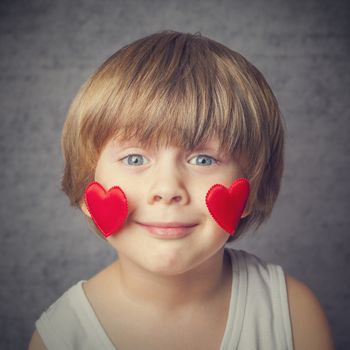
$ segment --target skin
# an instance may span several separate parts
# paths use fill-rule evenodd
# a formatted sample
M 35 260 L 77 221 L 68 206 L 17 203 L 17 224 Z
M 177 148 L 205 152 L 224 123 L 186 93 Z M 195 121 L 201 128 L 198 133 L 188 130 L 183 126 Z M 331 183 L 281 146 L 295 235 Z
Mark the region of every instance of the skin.
M 107 237 L 108 242 L 118 251 L 119 259 L 118 268 L 128 295 L 144 299 L 146 295 L 151 295 L 150 303 L 155 296 L 155 280 L 163 286 L 159 292 L 160 300 L 157 296 L 157 306 L 161 301 L 166 304 L 173 303 L 175 299 L 180 304 L 193 299 L 194 295 L 189 292 L 189 281 L 197 281 L 190 284 L 196 297 L 204 291 L 210 291 L 218 281 L 210 279 L 207 276 L 217 276 L 222 267 L 223 247 L 228 238 L 227 234 L 217 225 L 208 212 L 205 202 L 205 196 L 209 188 L 216 182 L 229 186 L 235 178 L 242 177 L 242 172 L 238 164 L 227 159 L 219 158 L 216 142 L 209 143 L 205 149 L 189 153 L 172 147 L 155 150 L 148 150 L 128 144 L 120 145 L 110 142 L 103 151 L 96 167 L 95 180 L 101 183 L 106 189 L 118 184 L 124 191 L 128 199 L 129 213 L 127 222 L 120 233 Z M 166 222 L 179 221 L 196 225 L 191 234 L 181 239 L 169 240 L 160 240 L 150 236 L 138 223 L 147 223 L 156 221 Z M 139 288 L 139 279 L 143 279 L 143 289 Z M 141 165 L 128 165 L 133 160 Z M 209 165 L 198 165 L 200 160 Z M 202 153 L 207 156 L 199 158 Z M 203 275 L 203 279 L 197 277 Z
M 85 290 L 90 290 L 90 295 L 97 295 L 97 284 L 108 284 L 108 293 L 99 299 L 115 300 L 115 308 L 100 301 L 96 298 L 94 302 L 106 316 L 106 320 L 116 312 L 122 314 L 124 309 L 131 319 L 135 309 L 135 319 L 144 320 L 146 325 L 150 313 L 154 314 L 152 319 L 160 320 L 159 326 L 166 324 L 179 324 L 178 319 L 183 320 L 183 324 L 192 317 L 201 325 L 201 319 L 211 310 L 224 310 L 228 308 L 231 282 L 231 267 L 224 255 L 224 246 L 229 236 L 213 220 L 206 207 L 205 196 L 209 188 L 214 184 L 219 183 L 228 187 L 236 179 L 244 175 L 238 162 L 220 155 L 218 151 L 218 142 L 214 139 L 201 148 L 190 152 L 174 147 L 162 147 L 158 149 L 146 149 L 134 142 L 122 144 L 111 140 L 102 151 L 95 172 L 95 179 L 107 189 L 117 185 L 121 187 L 125 193 L 129 203 L 129 215 L 126 223 L 118 234 L 109 236 L 106 241 L 118 252 L 118 259 L 95 278 L 95 283 L 86 286 Z M 308 288 L 294 278 L 287 276 L 287 284 L 295 349 L 333 349 L 333 341 L 323 310 L 316 298 Z M 160 239 L 150 235 L 140 223 L 159 222 L 181 221 L 195 225 L 188 235 L 179 239 Z M 45 349 L 39 336 L 35 331 L 29 349 Z M 89 216 L 86 206 L 82 203 L 82 210 Z M 164 337 L 171 337 L 171 333 L 164 333 Z M 204 305 L 208 305 L 209 310 L 202 310 Z M 228 315 L 222 313 L 224 322 Z M 184 340 L 186 332 L 186 326 L 183 330 Z M 181 334 L 181 329 L 177 328 L 177 334 Z M 148 327 L 147 332 L 155 331 Z M 245 211 L 241 217 L 249 214 Z

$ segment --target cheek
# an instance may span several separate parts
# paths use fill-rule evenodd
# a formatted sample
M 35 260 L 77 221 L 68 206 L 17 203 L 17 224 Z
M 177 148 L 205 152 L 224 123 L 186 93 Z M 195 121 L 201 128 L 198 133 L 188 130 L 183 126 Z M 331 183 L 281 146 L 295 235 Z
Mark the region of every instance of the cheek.
M 143 184 L 139 182 L 135 181 L 130 181 L 130 179 L 121 179 L 119 186 L 123 189 L 128 202 L 128 207 L 129 217 L 132 217 L 135 211 L 143 212 L 146 205 L 147 199 L 147 194 Z
M 95 171 L 95 181 L 99 182 L 102 185 L 107 189 L 112 188 L 110 187 L 117 186 L 122 187 L 121 185 L 120 176 L 118 177 L 113 170 L 114 169 L 105 162 L 101 161 L 100 160 L 97 164 Z
M 140 197 L 145 196 L 142 192 L 142 186 L 140 187 L 137 181 L 130 181 L 130 177 L 115 171 L 115 169 L 106 165 L 98 164 L 95 171 L 95 181 L 99 182 L 103 187 L 107 190 L 115 186 L 120 187 L 124 193 L 127 199 L 128 205 L 128 210 L 129 214 L 132 213 L 137 206 L 140 202 Z
M 95 180 L 105 187 L 105 189 L 109 189 L 114 186 L 119 186 L 124 192 L 128 199 L 133 195 L 133 193 L 137 192 L 137 182 L 131 181 L 129 176 L 120 172 L 116 170 L 113 164 L 105 164 L 102 162 L 97 164 L 95 172 Z
M 209 183 L 200 184 L 196 183 L 197 184 L 192 184 L 190 194 L 192 204 L 201 212 L 203 216 L 210 217 L 210 214 L 206 205 L 206 196 L 209 190 L 213 184 Z

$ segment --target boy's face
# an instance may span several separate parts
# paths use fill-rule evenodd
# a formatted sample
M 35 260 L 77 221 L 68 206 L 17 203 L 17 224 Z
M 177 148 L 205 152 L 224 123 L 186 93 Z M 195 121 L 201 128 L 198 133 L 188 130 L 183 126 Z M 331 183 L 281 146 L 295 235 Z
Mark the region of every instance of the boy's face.
M 102 151 L 96 167 L 95 180 L 108 189 L 114 186 L 120 186 L 128 199 L 129 214 L 126 223 L 118 233 L 107 238 L 108 242 L 118 251 L 119 258 L 152 272 L 167 275 L 176 275 L 198 267 L 221 249 L 230 236 L 215 223 L 206 206 L 205 197 L 211 186 L 218 183 L 228 187 L 237 177 L 243 177 L 243 173 L 238 163 L 231 158 L 220 155 L 217 140 L 213 139 L 193 152 L 174 147 L 161 147 L 157 149 L 146 149 L 133 140 L 123 144 L 112 139 Z M 85 205 L 83 205 L 84 212 L 88 215 Z

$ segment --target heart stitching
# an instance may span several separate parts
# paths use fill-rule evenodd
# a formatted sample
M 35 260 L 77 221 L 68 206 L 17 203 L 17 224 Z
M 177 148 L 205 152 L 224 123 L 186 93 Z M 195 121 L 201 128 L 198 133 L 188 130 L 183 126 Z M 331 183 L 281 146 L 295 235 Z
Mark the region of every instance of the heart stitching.
M 91 217 L 96 225 L 106 238 L 107 237 L 118 232 L 124 224 L 128 214 L 128 206 L 127 199 L 121 187 L 115 186 L 106 191 L 102 185 L 95 181 L 88 185 L 85 191 L 84 200 Z
M 228 188 L 220 184 L 216 184 L 211 187 L 207 193 L 206 198 L 206 205 L 211 215 L 218 225 L 224 229 L 228 234 L 233 235 L 236 228 L 239 222 L 246 205 L 249 196 L 250 188 L 249 181 L 244 178 L 239 178 L 233 182 L 231 186 Z

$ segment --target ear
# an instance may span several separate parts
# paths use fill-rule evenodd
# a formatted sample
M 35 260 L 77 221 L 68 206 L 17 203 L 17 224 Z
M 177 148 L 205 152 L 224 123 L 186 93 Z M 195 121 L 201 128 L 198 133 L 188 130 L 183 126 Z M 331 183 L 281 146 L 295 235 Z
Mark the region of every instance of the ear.
M 247 208 L 245 209 L 244 210 L 241 216 L 241 219 L 247 217 L 249 214 L 250 216 L 251 210 Z
M 245 207 L 241 216 L 241 219 L 244 219 L 245 218 L 252 213 L 252 209 L 250 207 L 248 202 L 246 206 L 247 207 Z
M 84 200 L 83 199 L 80 203 L 80 207 L 82 211 L 87 217 L 91 218 L 91 215 L 88 209 L 87 208 L 86 204 Z

